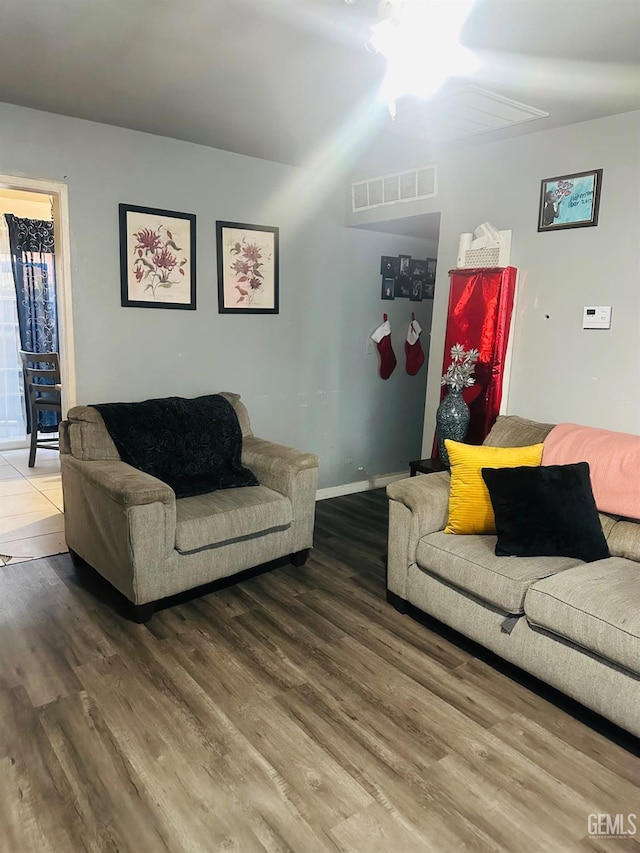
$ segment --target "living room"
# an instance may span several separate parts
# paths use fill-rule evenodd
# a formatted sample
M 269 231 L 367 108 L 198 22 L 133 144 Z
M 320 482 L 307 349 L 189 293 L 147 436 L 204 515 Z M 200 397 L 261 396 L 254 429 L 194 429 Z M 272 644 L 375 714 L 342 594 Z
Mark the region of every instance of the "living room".
M 96 606 L 89 592 L 76 591 L 60 611 L 39 610 L 44 626 L 63 637 L 71 625 L 79 631 L 60 655 L 71 662 L 77 651 L 78 670 L 60 676 L 44 655 L 31 660 L 25 650 L 39 630 L 29 624 L 11 649 L 5 708 L 21 709 L 54 768 L 51 789 L 42 774 L 31 781 L 40 799 L 52 792 L 57 809 L 76 803 L 91 834 L 71 818 L 66 826 L 54 809 L 31 838 L 20 820 L 30 814 L 16 807 L 4 816 L 12 849 L 104 849 L 108 837 L 84 795 L 95 784 L 68 758 L 68 728 L 80 731 L 101 698 L 109 726 L 97 721 L 101 751 L 114 730 L 126 742 L 125 706 L 109 695 L 133 683 L 126 643 L 133 642 L 150 673 L 156 664 L 156 642 L 173 649 L 160 678 L 200 685 L 189 700 L 216 733 L 201 768 L 216 755 L 227 773 L 222 800 L 234 816 L 228 819 L 203 795 L 210 821 L 192 804 L 206 776 L 190 767 L 164 729 L 155 741 L 153 731 L 132 727 L 127 771 L 109 766 L 104 786 L 123 785 L 123 796 L 103 792 L 118 849 L 133 849 L 136 810 L 132 803 L 139 778 L 153 779 L 141 823 L 151 828 L 159 803 L 174 815 L 161 830 L 140 830 L 138 849 L 223 849 L 226 838 L 235 838 L 236 849 L 453 850 L 477 841 L 478 849 L 532 849 L 523 834 L 510 845 L 508 829 L 530 834 L 552 808 L 551 828 L 539 827 L 538 849 L 598 849 L 588 836 L 587 815 L 632 813 L 640 766 L 629 745 L 407 617 L 386 614 L 382 554 L 387 530 L 375 531 L 359 517 L 368 506 L 376 525 L 385 523 L 384 499 L 372 489 L 408 471 L 409 460 L 430 455 L 439 401 L 450 269 L 455 266 L 460 235 L 485 222 L 513 231 L 510 262 L 520 273 L 509 385 L 504 389 L 507 413 L 558 424 L 563 420 L 632 434 L 640 434 L 640 289 L 637 287 L 640 112 L 637 106 L 524 133 L 490 133 L 439 146 L 408 136 L 379 131 L 379 138 L 365 141 L 336 133 L 331 145 L 318 136 L 316 148 L 294 164 L 154 132 L 161 120 L 148 111 L 136 83 L 114 94 L 105 81 L 96 86 L 94 120 L 58 108 L 45 78 L 19 99 L 5 82 L 0 88 L 0 175 L 67 185 L 75 385 L 68 404 L 240 392 L 256 435 L 318 455 L 320 496 L 346 495 L 317 503 L 316 559 L 307 570 L 313 590 L 291 570 L 256 579 L 252 594 L 225 590 L 180 608 L 162 610 L 146 628 L 108 614 L 100 629 L 92 627 Z M 322 716 L 303 709 L 302 696 L 341 683 L 335 672 L 348 668 L 350 684 L 361 673 L 385 693 L 367 645 L 380 651 L 376 632 L 387 632 L 399 658 L 398 637 L 410 639 L 411 673 L 428 645 L 425 666 L 433 689 L 441 675 L 453 695 L 452 733 L 446 731 L 446 700 L 433 701 L 433 743 L 422 733 L 409 785 L 419 791 L 405 815 L 397 816 L 396 801 L 405 796 L 394 774 L 401 776 L 413 760 L 407 728 L 417 716 L 388 721 L 393 736 L 403 734 L 377 792 L 375 772 L 362 784 L 353 781 L 353 732 L 343 720 L 334 732 L 319 718 L 339 712 L 339 701 L 322 705 Z M 196 214 L 197 311 L 148 310 L 121 306 L 118 204 L 131 204 Z M 280 230 L 280 313 L 271 316 L 219 314 L 217 306 L 216 221 L 272 225 Z M 598 227 L 538 232 L 540 181 L 589 169 L 603 169 Z M 438 172 L 438 196 L 357 213 L 351 210 L 351 182 L 434 164 Z M 380 301 L 380 256 L 438 257 L 434 300 Z M 472 782 L 479 767 L 464 764 L 464 749 L 485 748 L 480 730 L 497 725 L 509 744 L 497 763 L 508 777 L 525 778 L 532 802 L 504 793 L 495 773 L 475 800 L 461 786 Z M 562 77 L 532 77 L 527 104 L 567 84 L 566 98 L 584 100 L 583 86 L 622 89 L 613 48 L 590 70 L 583 63 Z M 334 735 L 352 763 L 331 779 L 335 764 L 326 762 L 310 739 L 283 770 L 276 757 L 286 751 L 285 717 L 305 714 L 307 726 L 323 744 Z M 233 751 L 244 738 L 260 745 L 242 756 L 240 777 L 252 774 L 264 781 L 274 766 L 285 780 L 286 805 L 277 817 L 271 790 L 258 784 L 245 835 L 234 835 L 248 790 L 233 776 Z M 62 562 L 55 563 L 61 584 L 43 569 L 11 579 L 14 600 L 53 588 L 61 602 L 72 571 Z M 380 378 L 370 335 L 388 313 L 398 365 L 388 381 Z M 403 343 L 413 310 L 423 329 L 422 344 L 428 360 L 415 377 L 405 370 Z M 308 672 L 295 640 L 305 652 L 324 634 L 337 643 L 328 656 L 338 669 L 329 677 L 313 664 Z M 147 130 L 113 124 L 104 118 L 117 100 L 131 97 Z M 611 33 L 598 28 L 598 39 L 626 44 L 635 36 L 629 25 L 623 34 L 612 12 L 595 3 L 597 28 L 609 21 Z M 584 305 L 612 305 L 611 330 L 586 330 L 581 327 Z M 271 732 L 268 700 L 284 684 L 294 690 L 285 702 L 280 740 Z M 257 674 L 247 665 L 250 636 L 262 633 L 269 675 Z M 422 813 L 429 796 L 415 780 L 432 772 L 440 787 L 428 832 Z M 219 105 L 216 122 L 236 129 L 239 137 L 247 127 L 246 111 Z M 438 236 L 412 236 L 410 221 L 424 216 L 439 216 Z M 238 643 L 244 659 L 229 673 L 214 661 Z M 8 770 L 15 743 L 0 750 L 13 785 L 30 776 L 19 761 L 19 771 Z M 317 609 L 332 597 L 354 604 L 352 616 L 337 602 L 334 623 Z M 564 772 L 532 754 L 557 749 L 572 770 Z M 165 696 L 154 724 L 184 721 Z M 278 98 L 270 98 L 276 135 L 296 136 L 281 120 Z M 284 603 L 297 618 L 289 636 L 268 625 L 284 618 Z M 360 692 L 347 711 L 357 718 L 374 694 Z M 478 815 L 496 808 L 500 824 L 494 836 Z M 214 712 L 203 694 L 224 685 L 224 700 Z M 570 789 L 565 828 L 553 801 Z M 526 731 L 531 753 L 517 752 L 516 722 Z M 131 701 L 144 717 L 144 699 L 157 695 L 145 680 L 143 694 Z M 600 798 L 594 781 L 601 772 L 614 792 Z M 263 622 L 246 622 L 254 600 L 261 600 Z M 26 660 L 35 667 L 25 686 L 15 672 Z M 176 769 L 155 777 L 149 756 Z M 401 694 L 407 683 L 391 678 L 391 666 L 380 670 Z M 258 681 L 258 700 L 241 683 L 250 676 Z M 212 620 L 225 625 L 206 649 Z M 207 662 L 208 676 L 187 661 L 190 655 Z M 375 742 L 380 750 L 394 749 L 392 734 Z M 357 569 L 376 548 L 374 568 Z M 310 763 L 323 764 L 318 779 L 310 779 Z M 363 613 L 379 615 L 369 627 L 362 627 Z M 6 610 L 7 635 L 18 610 Z M 131 70 L 132 45 L 120 46 Z M 98 764 L 89 736 L 80 740 Z M 270 731 L 267 744 L 251 728 Z M 318 790 L 318 815 L 313 815 L 313 790 Z M 369 494 L 349 496 L 368 483 Z M 237 714 L 238 730 L 224 728 Z M 217 109 L 202 98 L 206 115 Z M 187 733 L 192 748 L 197 726 Z

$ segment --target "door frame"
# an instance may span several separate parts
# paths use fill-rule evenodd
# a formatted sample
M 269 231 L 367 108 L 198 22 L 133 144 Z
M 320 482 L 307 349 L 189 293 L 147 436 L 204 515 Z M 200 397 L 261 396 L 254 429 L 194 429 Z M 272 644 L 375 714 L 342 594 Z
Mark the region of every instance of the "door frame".
M 70 245 L 70 231 L 68 197 L 68 187 L 66 183 L 44 179 L 0 174 L 0 187 L 13 190 L 34 192 L 53 198 L 53 215 L 55 242 L 56 295 L 58 314 L 62 391 L 62 404 L 63 414 L 76 404 L 76 379 L 72 300 Z

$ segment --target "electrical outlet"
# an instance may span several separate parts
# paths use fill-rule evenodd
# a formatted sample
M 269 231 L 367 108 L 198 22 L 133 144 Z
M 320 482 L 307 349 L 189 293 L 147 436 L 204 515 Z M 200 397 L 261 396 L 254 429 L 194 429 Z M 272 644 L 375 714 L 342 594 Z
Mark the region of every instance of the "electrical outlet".
M 374 352 L 375 346 L 374 341 L 370 338 L 368 338 L 366 342 L 365 353 L 366 354 L 373 354 Z

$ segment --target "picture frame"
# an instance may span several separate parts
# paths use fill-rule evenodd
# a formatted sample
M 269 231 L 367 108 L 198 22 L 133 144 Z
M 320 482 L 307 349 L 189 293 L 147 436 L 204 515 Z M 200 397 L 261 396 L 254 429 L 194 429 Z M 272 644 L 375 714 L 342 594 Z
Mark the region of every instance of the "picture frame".
M 538 232 L 597 226 L 603 170 L 596 169 L 588 171 L 574 173 L 541 180 L 538 219 Z
M 398 273 L 399 275 L 410 276 L 410 271 L 411 261 L 412 259 L 410 255 L 400 254 L 398 256 L 398 262 L 399 268 Z
M 409 297 L 410 301 L 418 302 L 423 300 L 424 278 L 415 276 L 410 279 L 410 293 Z
M 424 278 L 426 274 L 426 260 L 412 259 L 410 263 L 410 276 L 415 277 Z
M 121 307 L 167 308 L 171 309 L 196 310 L 196 217 L 192 214 L 121 203 L 119 207 Z
M 409 298 L 411 291 L 411 280 L 409 276 L 405 275 L 398 275 L 395 280 L 395 285 L 394 292 L 395 298 Z
M 246 224 L 233 222 L 216 221 L 216 232 L 218 287 L 218 313 L 241 314 L 279 314 L 279 227 Z
M 437 258 L 426 258 L 426 274 L 425 279 L 428 284 L 435 284 L 437 264 Z
M 423 287 L 423 293 L 422 295 L 424 300 L 434 299 L 435 291 L 435 284 L 425 281 Z
M 384 300 L 395 300 L 395 277 L 382 277 L 382 289 L 381 298 Z
M 399 261 L 398 257 L 392 256 L 381 256 L 380 271 L 380 275 L 388 277 L 396 277 L 399 273 Z

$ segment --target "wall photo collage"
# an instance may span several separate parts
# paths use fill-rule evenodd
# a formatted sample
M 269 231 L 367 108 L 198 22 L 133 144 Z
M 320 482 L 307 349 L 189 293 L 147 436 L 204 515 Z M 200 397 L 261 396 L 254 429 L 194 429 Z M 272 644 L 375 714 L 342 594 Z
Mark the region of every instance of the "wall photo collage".
M 380 272 L 382 279 L 381 299 L 386 300 L 392 300 L 398 298 L 407 298 L 411 301 L 420 301 L 434 298 L 436 270 L 436 259 L 432 258 L 422 259 L 415 259 L 408 255 L 401 254 L 397 256 L 381 256 Z

